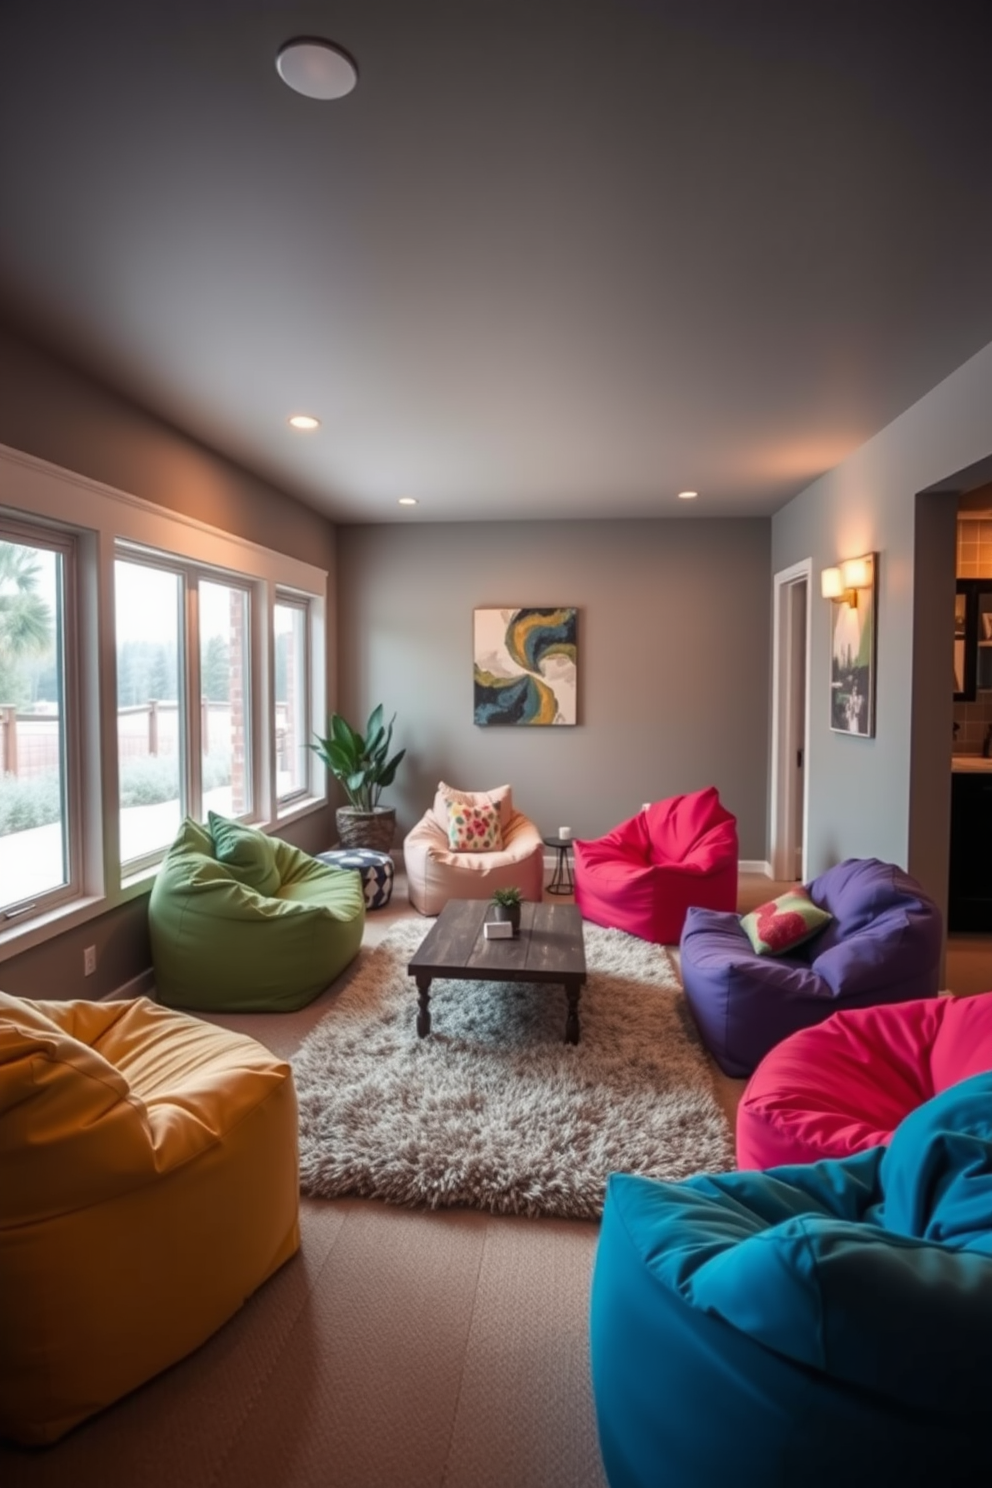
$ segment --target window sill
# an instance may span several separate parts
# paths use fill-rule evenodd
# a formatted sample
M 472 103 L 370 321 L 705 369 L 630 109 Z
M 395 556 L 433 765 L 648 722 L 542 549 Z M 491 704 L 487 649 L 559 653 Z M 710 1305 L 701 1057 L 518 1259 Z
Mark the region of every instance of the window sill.
M 0 931 L 0 962 L 5 961 L 105 913 L 109 906 L 105 896 L 95 895 L 79 899 L 73 899 L 27 921 L 7 924 Z
M 106 913 L 118 904 L 127 903 L 150 891 L 161 863 L 144 866 L 122 880 L 119 892 L 111 897 L 107 895 L 93 895 L 63 903 L 27 921 L 5 923 L 0 920 L 0 963 L 12 958 Z M 252 824 L 270 835 L 278 835 L 279 830 L 292 823 L 326 809 L 328 805 L 326 798 L 307 797 L 293 803 L 270 825 Z
M 321 798 L 310 796 L 291 802 L 283 809 L 278 810 L 276 821 L 269 826 L 261 829 L 271 834 L 277 833 L 278 829 L 294 821 L 327 809 L 328 803 L 326 797 Z

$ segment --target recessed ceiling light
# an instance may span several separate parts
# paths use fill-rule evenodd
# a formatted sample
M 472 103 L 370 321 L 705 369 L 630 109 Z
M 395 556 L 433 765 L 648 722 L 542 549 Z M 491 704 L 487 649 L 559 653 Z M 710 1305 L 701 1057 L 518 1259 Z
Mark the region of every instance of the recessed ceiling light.
M 314 416 L 302 414 L 298 414 L 290 417 L 288 421 L 293 428 L 300 430 L 314 430 L 320 427 L 320 420 Z
M 417 498 L 407 497 L 398 498 L 398 504 L 406 506 L 415 506 L 419 504 Z
M 678 499 L 683 500 L 689 500 L 696 499 L 699 493 L 694 490 L 685 490 L 678 493 Z
M 286 42 L 279 50 L 276 57 L 276 68 L 281 78 L 290 88 L 307 97 L 322 100 L 332 100 L 348 95 L 356 86 L 358 75 L 356 65 L 351 57 L 338 46 L 319 38 L 299 37 Z

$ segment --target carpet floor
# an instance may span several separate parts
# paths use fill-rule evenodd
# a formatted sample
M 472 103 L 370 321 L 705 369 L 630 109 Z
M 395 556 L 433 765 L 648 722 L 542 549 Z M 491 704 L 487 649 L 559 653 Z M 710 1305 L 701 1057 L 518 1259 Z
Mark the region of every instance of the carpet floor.
M 588 978 L 580 1003 L 582 1035 L 578 1046 L 563 1042 L 565 999 L 560 987 L 439 979 L 432 985 L 432 1034 L 422 1041 L 416 1034 L 416 992 L 406 964 L 425 933 L 416 923 L 396 925 L 369 957 L 292 1059 L 300 1106 L 301 1182 L 305 1194 L 325 1198 L 355 1195 L 432 1208 L 463 1205 L 496 1213 L 588 1219 L 601 1214 L 607 1176 L 617 1170 L 676 1180 L 699 1170 L 726 1170 L 733 1165 L 732 1131 L 714 1096 L 709 1067 L 688 1012 L 671 952 L 614 930 L 584 927 Z

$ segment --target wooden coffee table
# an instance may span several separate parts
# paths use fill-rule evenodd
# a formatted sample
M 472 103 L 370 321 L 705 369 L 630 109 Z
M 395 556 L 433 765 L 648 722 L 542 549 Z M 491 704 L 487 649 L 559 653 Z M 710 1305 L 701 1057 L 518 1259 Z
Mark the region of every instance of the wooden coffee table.
M 555 905 L 525 901 L 521 907 L 521 924 L 518 936 L 511 939 L 486 940 L 482 929 L 491 906 L 485 901 L 452 900 L 446 904 L 436 922 L 408 964 L 408 973 L 416 979 L 419 1007 L 416 1030 L 422 1039 L 431 1032 L 430 987 L 434 977 L 556 984 L 563 986 L 567 1001 L 564 1041 L 577 1044 L 580 1036 L 578 1004 L 586 973 L 581 916 L 575 904 Z

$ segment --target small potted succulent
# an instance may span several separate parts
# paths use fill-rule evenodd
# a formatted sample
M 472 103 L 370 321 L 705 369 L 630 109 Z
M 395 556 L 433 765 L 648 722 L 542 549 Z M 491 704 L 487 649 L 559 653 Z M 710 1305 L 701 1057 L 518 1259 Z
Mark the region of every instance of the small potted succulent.
M 522 897 L 520 889 L 515 886 L 495 889 L 490 900 L 493 910 L 493 919 L 500 921 L 505 921 L 511 924 L 514 936 L 518 935 L 520 926 Z

